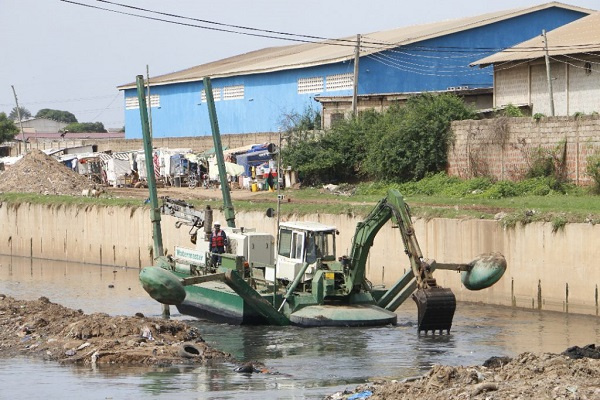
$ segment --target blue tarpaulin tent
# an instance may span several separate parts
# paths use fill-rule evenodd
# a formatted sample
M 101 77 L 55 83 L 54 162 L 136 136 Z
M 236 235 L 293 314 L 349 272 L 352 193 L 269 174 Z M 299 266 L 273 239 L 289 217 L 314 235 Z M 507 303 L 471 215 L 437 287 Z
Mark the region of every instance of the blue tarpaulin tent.
M 272 156 L 267 150 L 265 145 L 262 150 L 250 152 L 244 154 L 240 154 L 236 155 L 236 163 L 244 167 L 245 175 L 247 176 L 251 176 L 251 167 L 261 165 L 267 162 L 272 159 Z

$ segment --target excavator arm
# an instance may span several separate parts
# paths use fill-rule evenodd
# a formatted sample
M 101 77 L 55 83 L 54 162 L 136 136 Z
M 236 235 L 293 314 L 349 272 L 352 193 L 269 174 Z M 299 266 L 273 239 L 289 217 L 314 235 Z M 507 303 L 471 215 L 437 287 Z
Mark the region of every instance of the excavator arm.
M 419 316 L 418 331 L 450 331 L 456 304 L 455 297 L 451 290 L 439 287 L 433 277 L 433 269 L 431 263 L 424 258 L 415 235 L 409 208 L 402 196 L 396 189 L 390 189 L 386 197 L 378 202 L 366 219 L 358 224 L 353 239 L 350 256 L 350 271 L 348 275 L 347 287 L 352 291 L 356 292 L 369 289 L 365 277 L 366 262 L 370 248 L 381 227 L 390 219 L 399 230 L 402 238 L 405 253 L 409 258 L 411 269 L 382 299 L 386 303 L 380 305 L 393 311 L 406 297 L 408 293 L 413 292 L 412 296 L 417 304 Z M 396 294 L 404 288 L 405 294 L 400 301 L 396 300 Z
M 435 285 L 431 272 L 430 266 L 424 259 L 415 235 L 408 206 L 399 192 L 392 188 L 386 197 L 380 200 L 364 221 L 358 223 L 351 247 L 350 260 L 351 267 L 347 286 L 354 291 L 358 291 L 366 287 L 365 274 L 367 258 L 376 236 L 383 225 L 391 219 L 400 231 L 404 246 L 405 252 L 409 258 L 411 269 L 418 283 L 418 288 L 428 288 Z

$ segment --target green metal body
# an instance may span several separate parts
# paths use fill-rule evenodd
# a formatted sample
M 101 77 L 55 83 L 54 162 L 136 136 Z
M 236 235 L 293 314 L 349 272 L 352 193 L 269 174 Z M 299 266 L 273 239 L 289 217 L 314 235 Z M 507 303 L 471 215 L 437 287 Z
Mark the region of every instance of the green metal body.
M 370 326 L 396 323 L 397 316 L 393 311 L 413 294 L 419 308 L 419 329 L 450 329 L 455 303 L 452 291 L 437 286 L 431 274 L 437 265 L 424 259 L 414 233 L 409 208 L 398 190 L 390 190 L 385 198 L 379 202 L 365 220 L 357 224 L 349 257 L 342 257 L 341 261 L 335 261 L 335 257 L 325 260 L 318 259 L 311 264 L 312 278 L 308 281 L 302 280 L 310 266 L 306 259 L 290 285 L 278 291 L 277 281 L 257 283 L 243 257 L 230 254 L 222 254 L 220 267 L 214 272 L 206 273 L 190 266 L 177 266 L 171 260 L 161 257 L 155 260 L 155 266 L 143 269 L 139 276 L 143 287 L 153 298 L 164 304 L 175 304 L 182 314 L 241 324 L 258 324 L 316 326 Z M 390 219 L 399 229 L 411 267 L 400 280 L 387 291 L 375 290 L 365 277 L 368 254 L 378 232 Z M 151 214 L 156 255 L 163 255 L 160 225 L 160 216 L 153 171 L 151 140 L 147 126 L 145 99 L 143 95 L 143 78 L 138 77 L 138 90 L 144 137 L 144 145 L 152 210 Z M 223 197 L 224 211 L 228 227 L 235 227 L 235 214 L 227 183 L 222 147 L 210 79 L 205 77 L 204 82 Z M 506 267 L 496 268 L 499 259 L 489 258 L 477 264 L 452 264 L 450 267 L 469 272 L 476 265 L 481 266 L 475 273 L 462 278 L 476 289 L 493 283 L 499 279 Z M 428 313 L 428 302 L 432 302 L 435 312 Z
M 210 119 L 215 152 L 219 174 L 220 185 L 223 198 L 223 210 L 228 227 L 235 227 L 235 213 L 229 190 L 226 173 L 225 164 L 222 147 L 221 138 L 214 99 L 212 91 L 212 86 L 210 78 L 206 77 L 203 80 L 206 96 Z
M 406 252 L 409 257 L 411 265 L 411 269 L 414 273 L 419 270 L 418 260 L 423 257 L 418 244 L 415 239 L 408 207 L 404 201 L 402 196 L 396 189 L 390 189 L 388 194 L 384 199 L 380 200 L 364 221 L 358 223 L 351 248 L 350 259 L 351 266 L 347 284 L 348 290 L 356 291 L 365 288 L 365 273 L 367 260 L 370 249 L 376 236 L 383 225 L 391 219 L 400 229 Z
M 160 207 L 158 201 L 152 151 L 152 139 L 150 135 L 147 110 L 143 74 L 136 77 L 137 90 L 139 105 L 142 127 L 144 152 L 146 163 L 147 180 L 149 191 L 151 209 L 150 214 L 153 230 L 154 258 L 164 255 L 162 239 Z
M 491 286 L 497 282 L 504 274 L 507 265 L 504 256 L 498 253 L 492 253 L 488 254 L 480 255 L 477 259 L 470 263 L 468 269 L 461 271 L 461 281 L 466 288 L 470 290 L 480 290 Z

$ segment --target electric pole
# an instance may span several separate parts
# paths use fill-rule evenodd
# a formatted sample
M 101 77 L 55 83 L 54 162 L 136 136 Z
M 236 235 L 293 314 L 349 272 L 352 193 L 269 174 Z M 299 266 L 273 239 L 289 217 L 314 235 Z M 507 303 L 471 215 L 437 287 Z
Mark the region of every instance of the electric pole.
M 357 41 L 355 49 L 354 64 L 353 86 L 352 109 L 352 113 L 355 118 L 357 115 L 357 104 L 358 82 L 359 68 L 360 46 L 360 34 L 357 34 Z
M 547 81 L 549 92 L 550 108 L 551 112 L 551 116 L 555 116 L 555 110 L 553 96 L 553 89 L 551 76 L 550 67 L 548 48 L 547 38 L 545 30 L 542 30 L 542 34 L 544 42 L 545 56 L 545 60 L 547 76 Z
M 22 139 L 22 142 L 20 146 L 19 147 L 19 153 L 24 154 L 26 150 L 25 143 L 24 135 L 24 131 L 22 125 L 22 121 L 17 97 L 15 89 L 13 85 L 11 85 L 13 92 L 15 100 L 18 119 L 19 121 L 20 130 Z M 23 146 L 23 151 L 21 151 L 21 145 Z

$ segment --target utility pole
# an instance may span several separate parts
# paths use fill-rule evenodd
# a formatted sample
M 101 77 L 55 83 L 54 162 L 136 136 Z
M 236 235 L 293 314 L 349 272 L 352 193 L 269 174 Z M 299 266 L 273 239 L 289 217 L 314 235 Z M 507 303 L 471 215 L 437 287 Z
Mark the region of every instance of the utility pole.
M 281 203 L 282 197 L 281 192 L 281 188 L 280 179 L 282 179 L 282 154 L 281 156 L 282 137 L 281 128 L 279 128 L 278 133 L 277 165 L 277 225 L 276 230 L 277 234 L 276 241 L 276 252 L 280 251 L 279 250 L 280 240 L 280 225 Z M 277 301 L 276 294 L 278 289 L 277 276 L 277 262 L 275 262 L 274 277 L 273 304 L 277 308 Z
M 11 85 L 11 87 L 13 91 L 14 96 L 16 105 L 17 114 L 19 121 L 20 130 L 21 132 L 22 142 L 20 146 L 19 147 L 19 153 L 24 154 L 26 150 L 25 143 L 24 134 L 24 130 L 23 130 L 21 117 L 20 110 L 16 93 L 14 86 L 15 85 Z M 21 145 L 23 146 L 23 151 L 21 151 Z
M 358 82 L 359 68 L 360 46 L 360 38 L 361 38 L 360 34 L 357 34 L 354 61 L 354 79 L 353 86 L 352 109 L 352 113 L 355 118 L 357 115 L 357 104 Z
M 544 42 L 545 56 L 546 69 L 547 75 L 547 81 L 549 92 L 550 107 L 551 111 L 551 116 L 555 116 L 555 111 L 553 95 L 553 89 L 551 76 L 550 67 L 548 48 L 548 44 L 547 40 L 546 31 L 542 29 L 542 34 Z
M 152 106 L 151 107 L 150 87 L 150 86 L 149 65 L 147 63 L 147 92 L 148 102 L 147 100 L 148 106 L 149 125 L 149 129 L 150 137 L 153 137 L 152 122 L 151 110 Z

